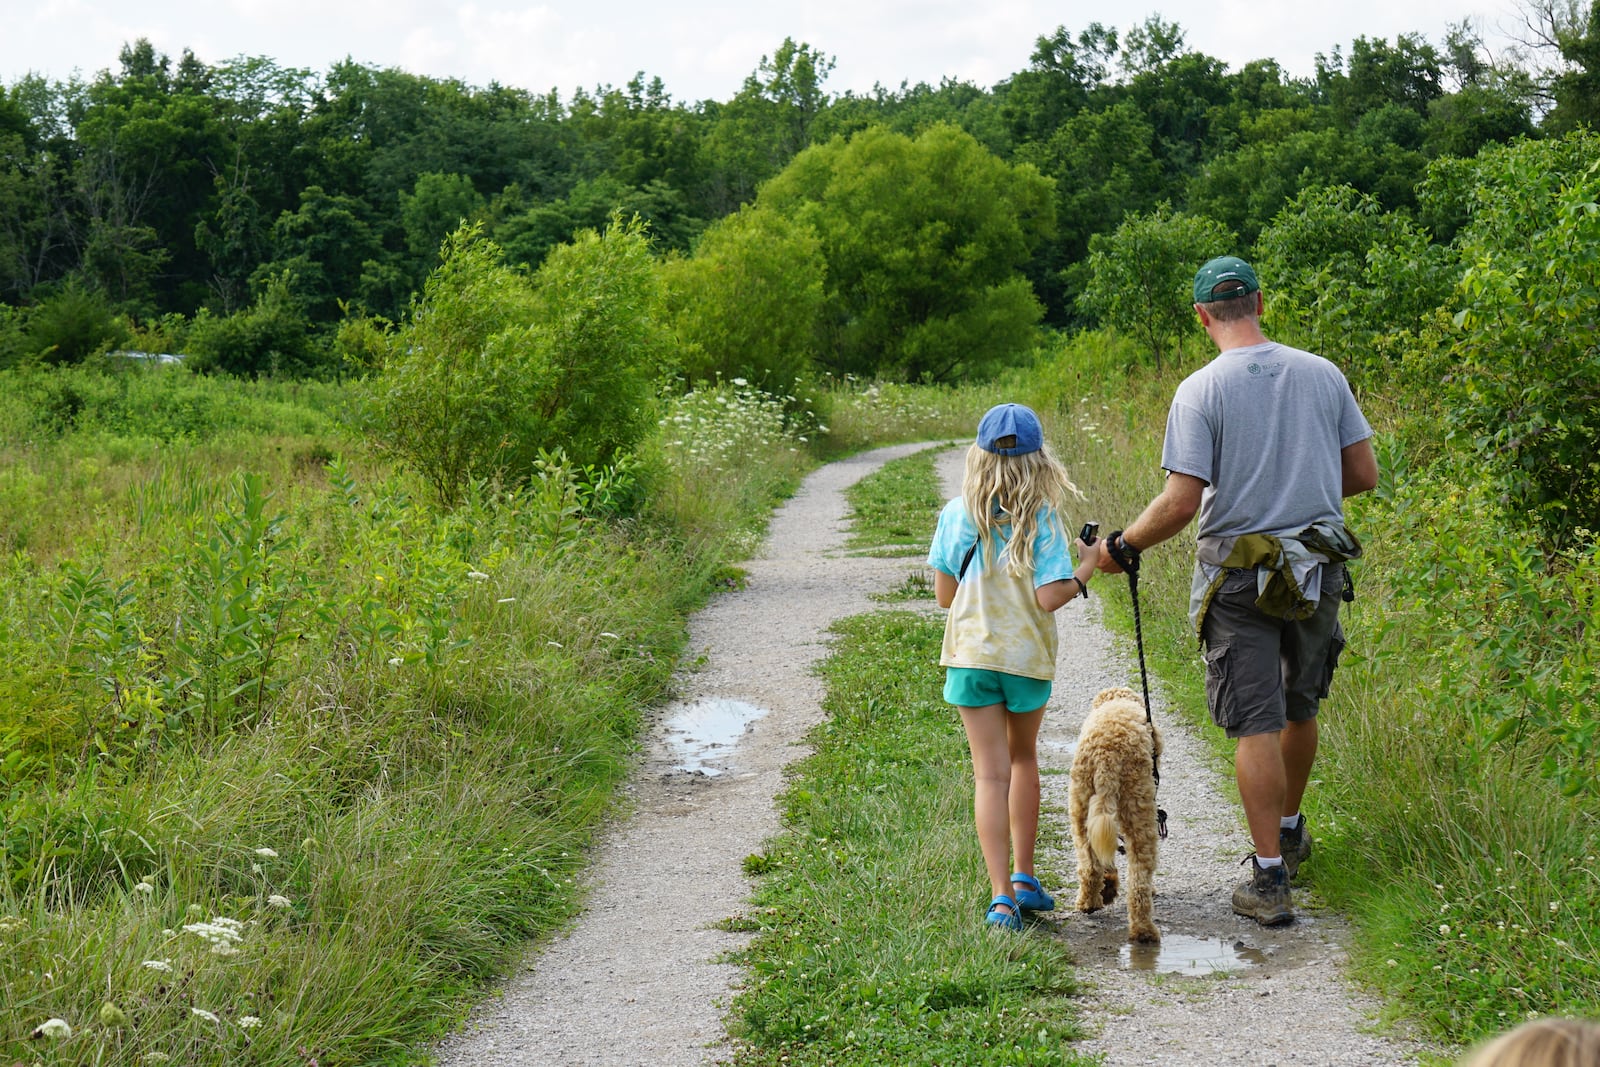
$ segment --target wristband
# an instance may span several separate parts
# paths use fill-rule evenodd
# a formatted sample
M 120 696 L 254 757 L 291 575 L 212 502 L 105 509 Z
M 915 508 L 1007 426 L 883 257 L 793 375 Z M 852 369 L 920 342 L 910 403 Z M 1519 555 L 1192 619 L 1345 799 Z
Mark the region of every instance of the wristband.
M 1069 576 L 1073 581 L 1077 582 L 1081 592 L 1082 597 L 1087 598 L 1089 594 L 1086 583 L 1074 574 Z
M 1106 541 L 1106 551 L 1119 566 L 1127 573 L 1137 574 L 1140 563 L 1140 553 L 1138 549 L 1124 540 L 1122 535 L 1124 531 L 1118 530 L 1109 535 Z

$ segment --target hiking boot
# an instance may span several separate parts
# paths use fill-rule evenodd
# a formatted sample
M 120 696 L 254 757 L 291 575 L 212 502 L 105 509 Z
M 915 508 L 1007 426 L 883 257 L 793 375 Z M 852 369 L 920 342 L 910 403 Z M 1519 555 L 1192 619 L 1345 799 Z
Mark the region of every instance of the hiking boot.
M 1250 879 L 1235 889 L 1232 898 L 1232 909 L 1236 914 L 1253 919 L 1264 926 L 1275 926 L 1290 922 L 1294 917 L 1291 902 L 1287 872 L 1283 864 L 1264 869 L 1256 861 L 1253 853 L 1247 858 L 1252 870 Z
M 1296 877 L 1300 864 L 1312 854 L 1312 840 L 1305 828 L 1305 819 L 1302 813 L 1299 817 L 1297 825 L 1292 829 L 1280 829 L 1280 851 L 1287 873 L 1288 879 L 1292 882 Z

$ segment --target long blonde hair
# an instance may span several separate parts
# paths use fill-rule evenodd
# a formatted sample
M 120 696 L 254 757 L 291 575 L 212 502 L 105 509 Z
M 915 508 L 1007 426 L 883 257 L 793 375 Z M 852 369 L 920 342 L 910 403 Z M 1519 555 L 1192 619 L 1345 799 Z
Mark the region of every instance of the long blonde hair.
M 978 533 L 986 566 L 992 566 L 1000 543 L 999 527 L 1010 525 L 1009 550 L 1005 553 L 1007 574 L 1019 578 L 1031 573 L 1034 566 L 1034 547 L 1040 509 L 1049 507 L 1052 536 L 1066 537 L 1060 514 L 1069 495 L 1082 499 L 1082 494 L 1071 481 L 1066 470 L 1046 443 L 1038 451 L 1014 456 L 992 453 L 973 443 L 967 451 L 962 491 L 965 509 Z
M 1481 1047 L 1462 1061 L 1463 1067 L 1595 1067 L 1600 1064 L 1600 1023 L 1570 1018 L 1546 1017 L 1519 1026 Z

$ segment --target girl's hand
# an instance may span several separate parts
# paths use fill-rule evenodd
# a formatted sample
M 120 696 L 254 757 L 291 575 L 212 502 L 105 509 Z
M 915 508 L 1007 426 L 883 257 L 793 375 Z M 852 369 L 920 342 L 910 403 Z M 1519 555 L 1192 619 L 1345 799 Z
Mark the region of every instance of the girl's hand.
M 1105 538 L 1096 538 L 1093 544 L 1087 544 L 1080 538 L 1075 541 L 1075 546 L 1080 562 L 1092 562 L 1097 569 L 1105 558 L 1104 553 Z

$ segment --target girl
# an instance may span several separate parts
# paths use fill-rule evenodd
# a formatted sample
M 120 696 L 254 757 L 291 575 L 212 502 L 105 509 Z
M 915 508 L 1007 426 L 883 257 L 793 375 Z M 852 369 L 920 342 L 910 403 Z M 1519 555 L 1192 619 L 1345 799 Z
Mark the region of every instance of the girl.
M 1075 542 L 1082 560 L 1074 570 L 1060 511 L 1067 494 L 1081 495 L 1045 443 L 1037 415 L 1025 406 L 1008 403 L 991 408 L 980 421 L 976 441 L 967 452 L 962 494 L 943 508 L 927 561 L 935 572 L 935 595 L 940 607 L 949 608 L 940 663 L 947 668 L 944 699 L 959 708 L 968 738 L 975 776 L 974 819 L 993 894 L 985 924 L 1020 931 L 1022 910 L 1049 911 L 1055 906 L 1033 873 L 1040 800 L 1036 741 L 1054 674 L 1057 640 L 1053 611 L 1073 598 L 1088 595 L 1087 582 L 1097 569 L 1103 542 Z

